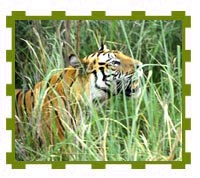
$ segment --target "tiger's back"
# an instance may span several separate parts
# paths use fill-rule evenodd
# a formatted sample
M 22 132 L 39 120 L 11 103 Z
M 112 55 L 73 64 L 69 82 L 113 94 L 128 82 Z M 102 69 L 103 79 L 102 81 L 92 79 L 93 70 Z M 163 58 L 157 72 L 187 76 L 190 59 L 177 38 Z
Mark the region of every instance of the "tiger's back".
M 21 129 L 17 128 L 20 123 L 27 122 L 35 124 L 35 128 L 37 133 L 42 140 L 45 144 L 47 141 L 45 135 L 50 135 L 50 139 L 49 143 L 54 144 L 53 137 L 52 124 L 52 120 L 54 118 L 57 129 L 56 133 L 63 141 L 64 137 L 64 130 L 63 125 L 60 120 L 61 116 L 61 110 L 66 107 L 70 111 L 69 97 L 70 93 L 70 88 L 78 72 L 75 68 L 70 67 L 60 71 L 53 75 L 51 77 L 48 81 L 43 81 L 39 82 L 35 85 L 33 90 L 25 90 L 17 89 L 15 90 L 16 100 L 16 130 L 16 135 L 20 135 L 19 132 Z M 34 127 L 34 125 L 31 126 Z

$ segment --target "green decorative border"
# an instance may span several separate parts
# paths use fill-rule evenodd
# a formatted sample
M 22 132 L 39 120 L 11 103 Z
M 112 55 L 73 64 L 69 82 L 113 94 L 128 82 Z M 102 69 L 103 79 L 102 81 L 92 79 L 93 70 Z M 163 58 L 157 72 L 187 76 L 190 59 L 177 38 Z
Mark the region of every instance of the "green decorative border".
M 191 95 L 191 85 L 185 83 L 185 75 L 186 77 L 185 68 L 185 63 L 190 61 L 191 57 L 191 51 L 185 49 L 185 34 L 186 28 L 190 28 L 191 24 L 191 20 L 190 16 L 186 16 L 185 11 L 172 11 L 170 16 L 146 16 L 145 11 L 135 11 L 131 13 L 131 16 L 107 16 L 105 11 L 93 11 L 90 16 L 69 16 L 63 11 L 52 11 L 52 16 L 27 16 L 25 11 L 13 11 L 11 16 L 7 16 L 6 23 L 7 28 L 12 28 L 12 50 L 7 50 L 6 57 L 7 55 L 7 62 L 12 62 L 12 84 L 8 84 L 6 87 L 6 96 L 12 96 L 12 118 L 7 118 L 6 126 L 7 130 L 12 130 L 12 152 L 8 152 L 6 156 L 6 164 L 12 164 L 12 169 L 25 169 L 27 164 L 51 164 L 53 169 L 65 169 L 67 164 L 91 164 L 91 169 L 105 169 L 107 164 L 129 164 L 134 169 L 145 169 L 146 164 L 171 164 L 172 169 L 185 169 L 185 165 L 191 163 L 191 153 L 185 151 L 186 139 L 186 130 L 191 130 L 191 122 L 190 118 L 185 118 L 185 97 Z M 182 48 L 182 57 L 183 61 L 182 66 L 183 73 L 182 82 L 183 115 L 182 124 L 182 139 L 183 143 L 182 156 L 182 161 L 140 161 L 132 162 L 128 161 L 124 162 L 120 161 L 107 161 L 109 162 L 101 161 L 83 161 L 55 162 L 21 161 L 16 161 L 15 156 L 14 143 L 15 145 L 14 136 L 15 125 L 14 116 L 15 111 L 14 110 L 15 82 L 15 21 L 18 20 L 64 20 L 62 19 L 75 20 L 129 20 L 182 20 L 182 37 L 183 41 Z

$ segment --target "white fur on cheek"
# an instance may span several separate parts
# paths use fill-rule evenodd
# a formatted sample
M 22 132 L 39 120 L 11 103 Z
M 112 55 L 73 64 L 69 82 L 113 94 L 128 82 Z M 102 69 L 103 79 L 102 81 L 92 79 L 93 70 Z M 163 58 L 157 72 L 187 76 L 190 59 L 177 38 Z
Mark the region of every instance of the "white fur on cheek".
M 108 96 L 108 94 L 102 90 L 97 88 L 95 85 L 95 75 L 93 74 L 91 75 L 90 86 L 90 100 L 93 101 L 95 99 L 99 99 L 99 101 L 105 100 Z M 97 81 L 97 85 L 105 88 L 107 87 L 103 81 L 102 82 L 103 76 L 100 72 L 97 72 L 98 79 Z
M 97 74 L 97 85 L 101 87 L 102 88 L 107 88 L 107 86 L 106 86 L 104 81 L 103 80 L 103 75 L 101 71 L 98 71 Z

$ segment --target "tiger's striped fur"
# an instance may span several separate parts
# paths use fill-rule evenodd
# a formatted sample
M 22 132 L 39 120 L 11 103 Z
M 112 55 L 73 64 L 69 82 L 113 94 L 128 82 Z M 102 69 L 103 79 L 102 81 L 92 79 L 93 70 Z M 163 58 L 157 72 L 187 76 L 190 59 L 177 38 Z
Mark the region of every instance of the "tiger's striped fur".
M 54 144 L 55 140 L 54 139 L 55 134 L 59 136 L 60 140 L 64 140 L 66 132 L 66 125 L 75 130 L 77 124 L 79 124 L 80 116 L 78 112 L 78 107 L 84 106 L 86 98 L 91 103 L 98 100 L 100 103 L 110 98 L 110 96 L 120 94 L 124 87 L 125 95 L 138 97 L 140 93 L 140 79 L 143 73 L 142 68 L 142 63 L 129 57 L 118 51 L 110 50 L 104 47 L 98 51 L 84 58 L 81 62 L 74 56 L 70 56 L 70 60 L 71 66 L 55 73 L 49 79 L 39 82 L 35 85 L 34 89 L 25 91 L 16 88 L 16 135 L 19 135 L 21 125 L 19 124 L 26 122 L 30 124 L 32 129 L 35 124 L 36 131 L 43 143 L 47 143 Z M 80 102 L 82 105 L 78 106 Z M 48 135 L 48 141 L 46 136 L 46 135 Z

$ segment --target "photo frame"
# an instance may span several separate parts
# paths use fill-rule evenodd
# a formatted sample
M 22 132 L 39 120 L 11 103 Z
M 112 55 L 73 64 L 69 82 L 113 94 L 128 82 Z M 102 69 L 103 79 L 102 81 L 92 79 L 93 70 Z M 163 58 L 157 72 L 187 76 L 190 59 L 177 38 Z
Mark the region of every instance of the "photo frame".
M 52 14 L 49 16 L 28 16 L 25 11 L 13 11 L 11 16 L 7 16 L 7 28 L 12 28 L 12 50 L 7 50 L 6 54 L 7 62 L 12 62 L 12 84 L 8 84 L 6 88 L 6 95 L 12 97 L 12 118 L 7 118 L 6 126 L 8 130 L 12 130 L 12 152 L 7 153 L 6 158 L 7 164 L 11 164 L 13 169 L 25 169 L 27 164 L 51 164 L 52 169 L 65 169 L 68 164 L 90 164 L 92 169 L 105 169 L 107 164 L 127 164 L 131 165 L 132 169 L 145 169 L 147 164 L 167 164 L 171 165 L 172 169 L 184 169 L 186 164 L 191 164 L 191 153 L 185 151 L 185 146 L 187 141 L 185 135 L 186 131 L 191 129 L 191 122 L 190 118 L 186 118 L 185 115 L 186 106 L 185 104 L 186 96 L 191 96 L 191 86 L 185 83 L 185 75 L 186 77 L 185 68 L 186 62 L 190 62 L 191 58 L 191 54 L 190 50 L 186 50 L 185 43 L 186 43 L 185 34 L 186 28 L 190 28 L 191 24 L 190 16 L 186 16 L 184 11 L 172 11 L 170 16 L 152 16 L 146 15 L 145 11 L 133 11 L 130 16 L 107 16 L 104 11 L 93 11 L 90 16 L 69 16 L 63 11 L 52 11 Z M 182 22 L 182 49 L 181 53 L 182 57 L 182 80 L 181 84 L 182 88 L 182 160 L 180 161 L 59 161 L 16 161 L 15 158 L 15 121 L 14 117 L 15 111 L 15 80 L 14 82 L 15 76 L 15 24 L 16 20 L 174 20 L 178 20 Z

